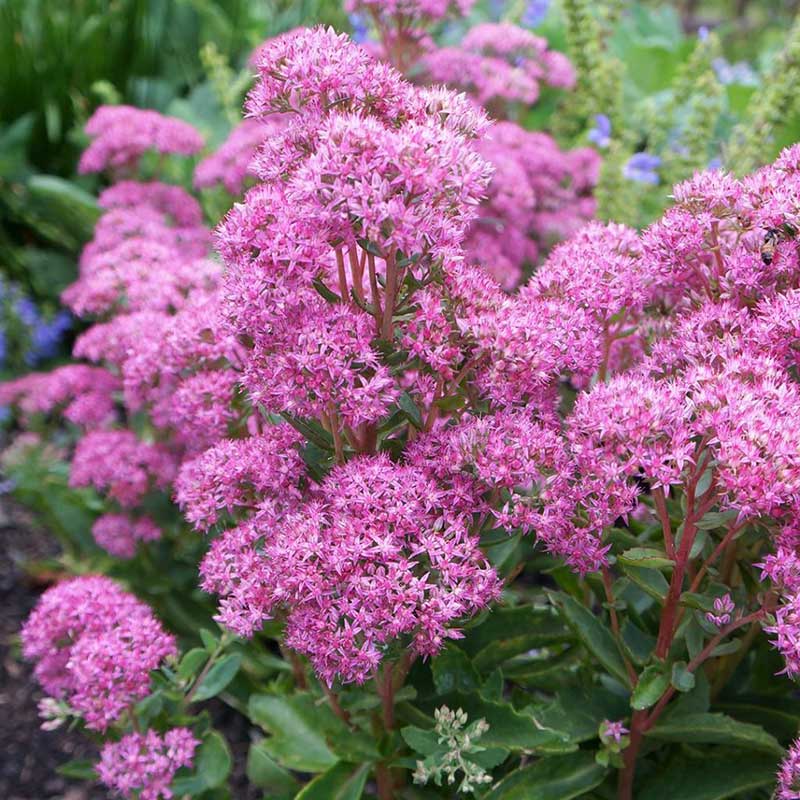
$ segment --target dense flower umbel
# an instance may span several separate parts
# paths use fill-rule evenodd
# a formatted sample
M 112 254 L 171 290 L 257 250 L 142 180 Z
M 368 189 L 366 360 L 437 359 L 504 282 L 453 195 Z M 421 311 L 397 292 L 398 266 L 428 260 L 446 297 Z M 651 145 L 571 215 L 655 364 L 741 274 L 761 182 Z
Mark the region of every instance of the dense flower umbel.
M 58 409 L 68 421 L 87 428 L 97 427 L 113 420 L 115 405 L 114 395 L 122 388 L 119 379 L 106 369 L 78 364 L 71 364 L 56 369 L 48 373 L 34 373 L 0 385 L 0 406 L 16 405 L 25 417 L 37 414 L 49 414 Z
M 484 139 L 477 144 L 477 151 L 493 165 L 495 172 L 488 189 L 488 196 L 470 230 L 466 245 L 468 259 L 482 266 L 506 288 L 510 289 L 519 284 L 525 265 L 535 265 L 541 249 L 548 247 L 555 241 L 566 238 L 580 228 L 594 213 L 595 203 L 590 193 L 597 180 L 600 160 L 596 152 L 588 148 L 561 151 L 554 139 L 545 133 L 528 131 L 511 122 L 498 122 L 490 128 Z
M 45 691 L 53 697 L 65 699 L 74 710 L 83 716 L 88 727 L 102 731 L 132 705 L 148 693 L 150 684 L 149 673 L 166 658 L 176 654 L 175 641 L 163 629 L 148 607 L 108 578 L 91 576 L 66 580 L 44 593 L 22 629 L 23 652 L 26 658 L 37 661 L 35 674 Z
M 791 746 L 786 757 L 783 761 L 777 776 L 777 786 L 775 796 L 776 800 L 798 800 L 800 797 L 800 742 L 795 741 Z
M 276 119 L 268 121 L 246 119 L 234 128 L 223 144 L 212 154 L 199 163 L 194 173 L 194 185 L 199 188 L 207 188 L 220 184 L 232 195 L 236 196 L 241 194 L 248 180 L 255 177 L 251 164 L 260 145 L 269 137 L 276 134 L 283 125 Z
M 548 49 L 546 40 L 507 22 L 499 24 L 486 23 L 474 27 L 466 35 L 458 47 L 447 47 L 433 50 L 423 57 L 422 66 L 432 82 L 444 83 L 468 92 L 495 113 L 504 111 L 505 104 L 521 103 L 532 105 L 539 99 L 541 83 L 560 88 L 573 88 L 575 81 L 575 73 L 568 59 L 562 54 Z
M 117 742 L 107 742 L 102 749 L 97 771 L 101 781 L 110 789 L 124 798 L 138 798 L 142 800 L 167 800 L 174 796 L 169 787 L 178 769 L 192 766 L 195 749 L 200 744 L 188 728 L 174 728 L 167 731 L 163 736 L 152 730 L 143 733 L 130 733 Z
M 147 517 L 136 519 L 123 514 L 105 514 L 97 518 L 92 527 L 92 534 L 96 542 L 108 552 L 118 558 L 129 559 L 135 555 L 137 544 L 141 541 L 153 541 L 161 538 L 161 531 L 153 521 Z
M 255 508 L 263 497 L 274 497 L 287 505 L 300 497 L 298 485 L 305 471 L 298 447 L 303 438 L 289 425 L 266 426 L 263 433 L 243 439 L 223 440 L 193 459 L 184 462 L 176 482 L 176 499 L 184 511 L 186 518 L 198 528 L 206 529 L 217 522 L 219 514 L 223 510 L 230 513 L 241 508 Z
M 436 654 L 446 639 L 461 636 L 452 624 L 475 613 L 498 595 L 498 578 L 484 558 L 462 515 L 441 508 L 442 494 L 415 468 L 395 466 L 384 456 L 359 458 L 333 470 L 315 493 L 315 499 L 284 515 L 266 506 L 249 521 L 223 534 L 213 544 L 201 568 L 206 589 L 223 595 L 219 620 L 244 636 L 282 607 L 287 611 L 287 644 L 308 656 L 325 681 L 364 681 L 378 665 L 393 639 L 406 636 L 416 652 L 426 655 Z
M 197 130 L 186 122 L 164 116 L 155 111 L 138 109 L 130 106 L 120 105 L 116 106 L 102 106 L 96 110 L 88 122 L 85 129 L 92 141 L 81 157 L 78 170 L 83 173 L 98 172 L 108 169 L 128 169 L 136 167 L 141 156 L 149 150 L 164 154 L 193 155 L 203 148 L 203 139 Z
M 166 447 L 140 441 L 130 430 L 91 431 L 78 443 L 71 467 L 70 482 L 72 486 L 92 486 L 101 491 L 105 491 L 123 507 L 134 508 L 151 488 L 166 488 L 174 478 L 177 466 L 175 458 Z

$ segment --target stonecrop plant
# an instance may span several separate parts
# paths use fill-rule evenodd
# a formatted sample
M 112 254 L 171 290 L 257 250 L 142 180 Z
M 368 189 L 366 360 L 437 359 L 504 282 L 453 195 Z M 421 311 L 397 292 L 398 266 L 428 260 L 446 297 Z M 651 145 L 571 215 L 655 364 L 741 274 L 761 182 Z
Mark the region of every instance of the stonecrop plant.
M 674 186 L 672 208 L 642 233 L 617 223 L 588 222 L 594 153 L 567 153 L 510 121 L 490 122 L 485 112 L 532 100 L 538 80 L 567 86 L 570 66 L 527 33 L 474 28 L 457 54 L 436 52 L 423 25 L 471 4 L 358 2 L 348 9 L 371 14 L 381 38 L 378 52 L 326 28 L 298 28 L 259 47 L 243 124 L 195 169 L 195 186 L 244 194 L 212 231 L 192 193 L 137 173 L 154 151 L 159 165 L 200 152 L 203 139 L 186 123 L 128 107 L 100 108 L 86 127 L 91 142 L 81 164 L 111 181 L 98 200 L 104 212 L 63 301 L 89 324 L 74 343 L 75 363 L 0 385 L 0 405 L 12 405 L 25 432 L 4 456 L 4 470 L 17 481 L 44 458 L 69 458 L 69 484 L 95 514 L 78 573 L 47 590 L 21 631 L 23 655 L 35 663 L 46 728 L 70 721 L 102 742 L 98 764 L 82 765 L 116 796 L 142 800 L 226 797 L 232 755 L 205 702 L 217 696 L 265 732 L 250 744 L 246 774 L 268 797 L 301 799 L 474 797 L 496 800 L 797 798 L 800 778 L 794 681 L 800 671 L 800 145 L 741 180 L 718 168 Z M 551 226 L 565 236 L 517 291 L 510 291 L 537 259 L 535 231 Z M 463 61 L 502 84 L 482 87 L 465 66 L 446 77 L 430 66 Z M 539 173 L 556 161 L 573 183 Z M 487 70 L 478 60 L 510 61 L 507 72 Z M 486 217 L 495 212 L 503 224 L 486 233 Z M 441 78 L 467 93 L 429 84 Z

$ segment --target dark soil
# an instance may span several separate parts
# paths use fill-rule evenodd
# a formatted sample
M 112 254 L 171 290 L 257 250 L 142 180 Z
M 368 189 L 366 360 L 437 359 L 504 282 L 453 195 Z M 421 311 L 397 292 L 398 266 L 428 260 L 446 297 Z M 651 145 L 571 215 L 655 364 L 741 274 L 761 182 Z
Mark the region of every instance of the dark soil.
M 41 593 L 49 584 L 49 575 L 40 571 L 31 572 L 29 565 L 58 555 L 58 544 L 27 512 L 4 495 L 0 495 L 0 800 L 109 800 L 110 794 L 101 786 L 74 781 L 58 775 L 58 767 L 73 759 L 95 759 L 97 747 L 80 733 L 61 729 L 49 732 L 41 730 L 37 707 L 42 695 L 32 676 L 32 669 L 21 657 L 18 637 L 19 629 Z M 250 738 L 250 724 L 243 716 L 218 701 L 208 704 L 216 726 L 225 736 L 233 752 L 235 762 L 231 783 L 232 800 L 255 800 L 263 795 L 247 783 L 244 769 Z
M 26 563 L 49 558 L 57 554 L 58 548 L 54 540 L 21 509 L 5 496 L 0 496 L 0 798 L 7 800 L 46 800 L 52 798 L 67 800 L 105 800 L 107 793 L 95 787 L 79 785 L 59 775 L 56 768 L 75 758 L 92 758 L 96 752 L 91 742 L 80 735 L 61 730 L 49 732 L 41 730 L 37 705 L 42 696 L 32 677 L 30 665 L 23 661 L 19 652 L 18 633 L 22 623 L 32 608 L 45 585 L 29 576 L 25 568 Z

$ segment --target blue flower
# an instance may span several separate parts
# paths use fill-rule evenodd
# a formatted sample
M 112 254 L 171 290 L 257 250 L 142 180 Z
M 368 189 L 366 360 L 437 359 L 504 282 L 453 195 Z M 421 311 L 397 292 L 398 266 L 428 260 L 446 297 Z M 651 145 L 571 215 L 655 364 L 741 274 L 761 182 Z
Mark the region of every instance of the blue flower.
M 31 347 L 25 355 L 26 364 L 33 365 L 41 360 L 54 357 L 57 353 L 64 333 L 70 328 L 72 321 L 70 314 L 65 311 L 60 311 L 48 322 L 42 321 L 31 330 Z
M 354 13 L 349 16 L 349 20 L 352 28 L 352 39 L 356 42 L 360 44 L 368 40 L 369 36 L 369 27 L 366 19 L 362 14 Z
M 758 77 L 750 65 L 746 62 L 742 61 L 732 64 L 722 57 L 718 57 L 713 60 L 712 65 L 718 80 L 724 85 L 736 84 L 746 86 L 754 86 L 758 85 Z
M 708 38 L 710 34 L 710 29 L 704 25 L 699 27 L 697 34 L 700 41 L 705 42 Z
M 661 157 L 644 152 L 641 152 L 635 154 L 628 160 L 623 169 L 623 173 L 626 178 L 633 181 L 655 185 L 659 183 L 659 176 L 657 171 L 661 164 Z
M 590 130 L 588 134 L 588 139 L 602 149 L 609 146 L 611 139 L 611 131 L 612 129 L 611 122 L 608 116 L 604 114 L 599 114 L 595 116 L 595 127 Z
M 7 356 L 7 339 L 5 330 L 0 329 L 0 367 L 4 366 Z
M 551 0 L 529 0 L 520 20 L 522 25 L 527 27 L 534 28 L 539 26 L 545 19 L 548 13 L 551 2 Z
M 17 298 L 14 304 L 14 311 L 22 323 L 29 327 L 37 325 L 40 321 L 40 314 L 34 302 L 28 297 L 22 296 Z

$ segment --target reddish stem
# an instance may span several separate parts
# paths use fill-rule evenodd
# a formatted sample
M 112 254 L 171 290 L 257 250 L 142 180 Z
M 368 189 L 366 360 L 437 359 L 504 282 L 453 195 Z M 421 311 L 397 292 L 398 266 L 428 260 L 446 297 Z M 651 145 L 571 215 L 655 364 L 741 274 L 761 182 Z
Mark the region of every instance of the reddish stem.
M 385 301 L 381 331 L 382 338 L 386 340 L 391 340 L 393 332 L 393 317 L 396 298 L 397 286 L 397 268 L 395 254 L 391 253 L 385 258 L 386 268 Z

